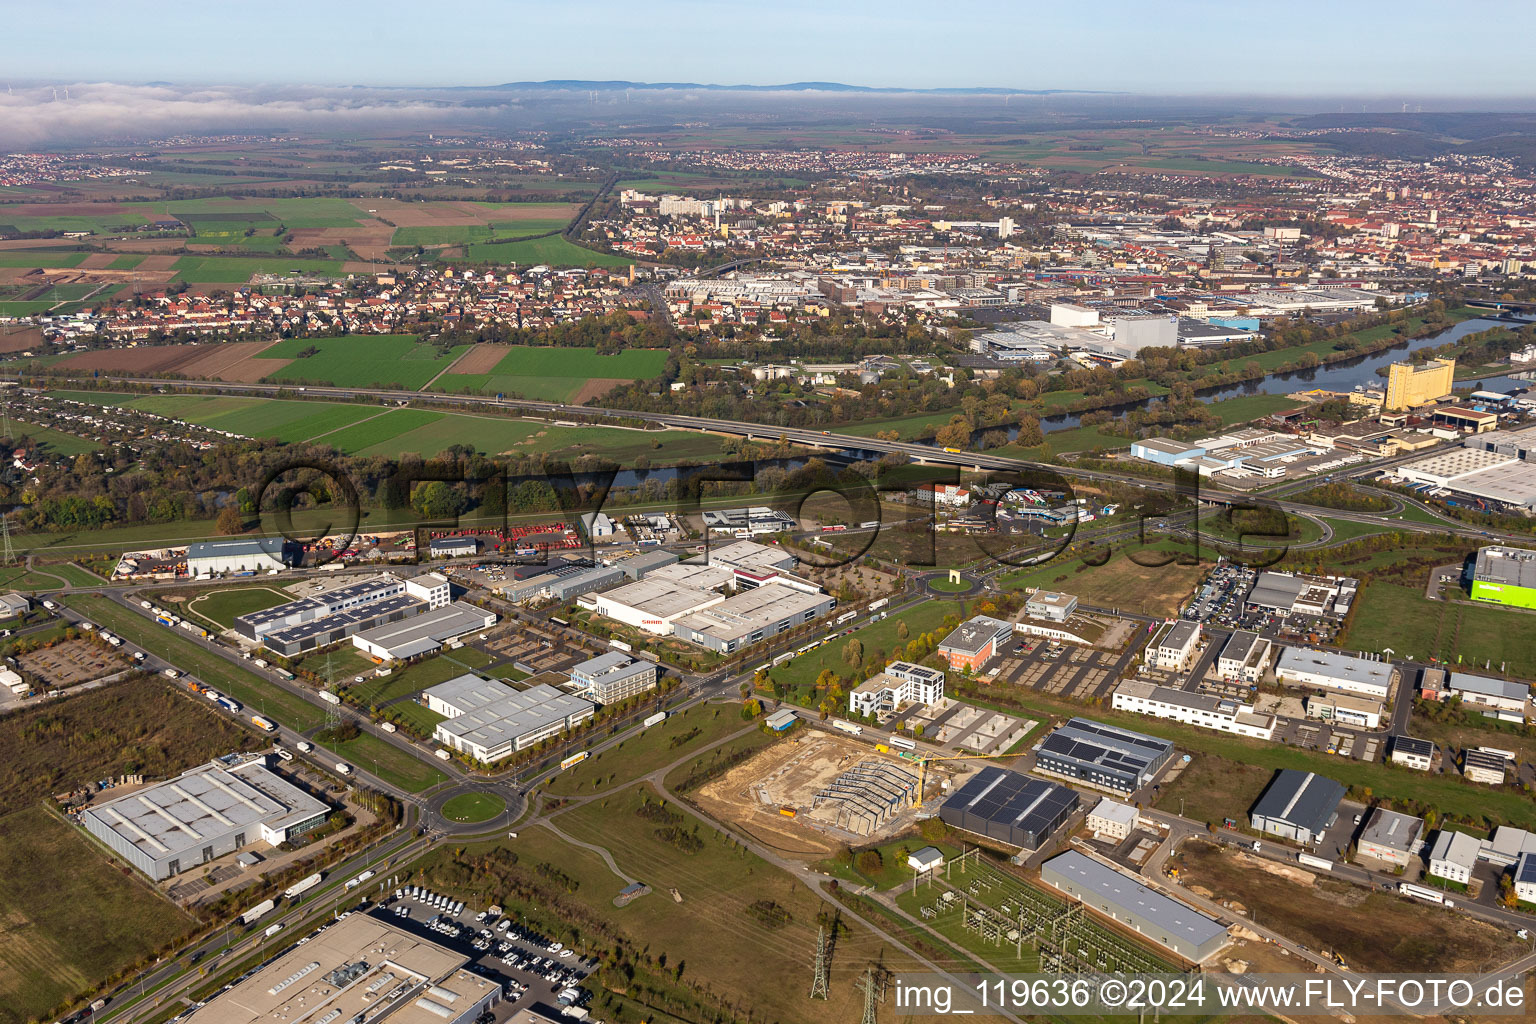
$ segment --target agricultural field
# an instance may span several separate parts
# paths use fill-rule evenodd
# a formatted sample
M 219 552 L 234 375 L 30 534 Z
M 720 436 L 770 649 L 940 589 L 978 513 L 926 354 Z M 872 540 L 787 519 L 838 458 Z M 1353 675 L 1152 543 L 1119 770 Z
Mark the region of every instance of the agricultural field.
M 378 387 L 416 390 L 425 386 L 457 360 L 470 346 L 458 346 L 444 351 L 411 335 L 357 336 L 335 338 L 296 338 L 280 341 L 261 352 L 259 358 L 289 360 L 263 378 L 266 382 L 333 385 L 340 387 Z M 301 355 L 312 349 L 319 350 L 311 355 Z
M 1135 549 L 1117 546 L 1103 566 L 1088 565 L 1079 556 L 1066 552 L 1039 566 L 1023 568 L 1005 575 L 999 580 L 1008 589 L 1040 588 L 1049 590 L 1062 589 L 1077 595 L 1085 606 L 1121 609 L 1159 616 L 1176 614 L 1195 589 L 1209 566 L 1209 560 L 1202 564 L 1181 564 L 1182 547 L 1163 541 Z M 1173 557 L 1166 565 L 1144 565 L 1130 557 L 1134 549 L 1143 561 L 1161 561 Z
M 497 346 L 495 350 L 506 353 L 485 373 L 449 372 L 438 379 L 432 389 L 455 393 L 494 394 L 576 404 L 602 393 L 621 383 L 654 378 L 664 370 L 667 354 L 664 350 L 634 349 L 603 356 L 594 349 Z M 460 363 L 467 364 L 473 357 L 477 366 L 493 353 L 473 353 Z
M 8 1024 L 53 1019 L 52 1010 L 193 931 L 194 920 L 134 875 L 115 868 L 85 836 L 38 805 L 0 817 L 0 916 L 5 920 L 5 941 L 0 944 L 0 1021 Z
M 69 457 L 100 450 L 103 446 L 96 442 L 50 428 L 37 426 L 17 420 L 11 423 L 11 437 L 18 440 L 25 438 L 42 447 L 48 454 Z
M 629 267 L 633 261 L 616 255 L 587 249 L 569 242 L 561 234 L 546 237 L 506 243 L 474 243 L 465 247 L 465 255 L 459 259 L 470 262 L 491 262 L 524 266 L 545 265 L 556 267 Z
M 272 438 L 285 443 L 310 440 L 379 414 L 379 406 L 224 396 L 179 395 L 134 395 L 97 392 L 62 392 L 53 392 L 57 397 L 93 404 L 118 406 L 175 418 L 201 426 L 259 438 Z
M 1428 601 L 1421 588 L 1407 587 L 1384 581 L 1367 582 L 1356 601 L 1348 628 L 1339 641 L 1340 647 L 1360 651 L 1380 652 L 1391 646 L 1397 658 L 1423 660 L 1434 657 L 1445 663 L 1489 668 L 1525 678 L 1536 676 L 1536 618 L 1529 612 L 1455 600 Z

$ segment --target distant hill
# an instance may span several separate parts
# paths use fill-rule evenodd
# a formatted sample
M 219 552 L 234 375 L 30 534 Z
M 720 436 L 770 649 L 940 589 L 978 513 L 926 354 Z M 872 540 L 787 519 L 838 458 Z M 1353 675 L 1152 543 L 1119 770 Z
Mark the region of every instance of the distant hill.
M 985 87 L 935 88 L 872 87 L 830 82 L 800 82 L 771 85 L 729 85 L 681 82 L 647 82 L 579 80 L 548 80 L 505 83 L 481 88 L 514 91 L 680 91 L 743 92 L 835 92 L 861 94 L 1001 95 L 1117 95 L 1113 92 L 1094 90 L 1048 89 L 1039 90 Z

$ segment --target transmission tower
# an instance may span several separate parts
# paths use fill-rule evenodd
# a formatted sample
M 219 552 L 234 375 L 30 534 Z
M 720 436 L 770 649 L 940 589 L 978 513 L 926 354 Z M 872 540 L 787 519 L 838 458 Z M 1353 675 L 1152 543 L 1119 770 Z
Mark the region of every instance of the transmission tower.
M 15 557 L 9 528 L 7 512 L 0 512 L 0 544 L 3 544 L 3 550 L 0 550 L 0 558 L 3 558 L 3 564 L 9 566 L 15 561 Z
M 341 722 L 340 706 L 326 701 L 327 710 L 325 727 L 328 731 L 333 730 L 340 726 Z M 327 690 L 332 690 L 334 686 L 334 672 L 332 664 L 332 654 L 328 652 L 326 660 L 326 668 Z
M 883 971 L 878 971 L 874 965 L 870 965 L 866 970 L 866 974 L 857 984 L 864 992 L 864 1009 L 861 1024 L 877 1024 L 877 1015 L 876 1008 L 877 1002 L 884 1002 Z
M 824 925 L 818 929 L 818 936 L 813 968 L 814 972 L 810 995 L 811 999 L 820 998 L 828 1001 L 829 961 L 826 930 Z

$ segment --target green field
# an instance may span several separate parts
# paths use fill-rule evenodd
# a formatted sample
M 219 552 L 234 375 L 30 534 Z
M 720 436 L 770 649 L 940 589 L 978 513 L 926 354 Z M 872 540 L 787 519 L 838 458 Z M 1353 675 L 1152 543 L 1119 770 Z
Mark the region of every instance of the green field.
M 104 853 L 78 832 L 38 806 L 0 818 L 0 913 L 5 921 L 5 939 L 0 944 L 0 979 L 7 997 L 0 1021 L 53 1020 L 52 1010 L 192 931 L 194 921 L 132 873 L 111 865 Z
M 489 664 L 491 658 L 477 648 L 467 647 L 425 659 L 403 668 L 396 668 L 390 675 L 382 677 L 368 674 L 361 684 L 338 680 L 350 688 L 350 699 L 365 706 L 378 707 Z
M 629 267 L 633 261 L 612 254 L 598 252 L 575 245 L 558 234 L 546 237 L 511 243 L 476 243 L 466 247 L 466 260 L 472 262 L 488 262 L 524 265 L 548 265 L 554 267 Z
M 265 586 L 251 586 L 205 591 L 186 603 L 186 610 L 223 628 L 232 628 L 234 619 L 239 616 L 273 607 L 293 600 L 293 596 L 275 587 Z
M 416 335 L 356 336 L 335 338 L 300 338 L 286 339 L 261 352 L 259 359 L 292 359 L 289 364 L 263 378 L 266 382 L 290 382 L 304 384 L 328 384 L 341 387 L 376 387 L 420 389 L 467 351 L 468 346 L 453 347 L 443 354 L 436 346 L 420 342 Z M 316 354 L 300 359 L 299 354 L 311 348 L 319 349 Z
M 463 225 L 396 228 L 390 243 L 395 246 L 426 246 L 475 243 L 480 246 L 494 238 L 518 238 L 562 231 L 569 222 L 569 218 L 535 218 L 520 221 L 496 222 L 486 225 Z
M 178 631 L 160 625 L 104 597 L 92 595 L 73 595 L 66 603 L 131 642 L 150 650 L 186 672 L 241 702 L 249 711 L 277 718 L 280 724 L 299 731 L 306 731 L 324 723 L 326 713 L 312 703 L 198 645 Z
M 295 400 L 196 395 L 134 395 L 99 392 L 52 392 L 55 397 L 99 405 L 123 407 L 175 418 L 201 426 L 259 438 L 271 438 L 287 443 L 304 441 L 379 414 L 381 407 L 373 405 L 310 402 Z
M 1433 657 L 1453 665 L 1460 663 L 1468 671 L 1488 665 L 1493 672 L 1502 669 L 1512 675 L 1529 678 L 1536 675 L 1536 614 L 1456 601 L 1429 601 L 1422 590 L 1380 581 L 1366 582 L 1352 611 L 1349 626 L 1339 645 L 1353 650 L 1379 652 L 1391 646 L 1397 658 L 1423 660 Z
M 486 374 L 446 374 L 435 383 L 434 389 L 453 393 L 500 394 L 559 402 L 570 401 L 589 379 L 598 378 L 626 381 L 651 379 L 662 373 L 668 354 L 663 350 L 635 349 L 602 356 L 595 349 L 514 347 Z
M 372 773 L 387 783 L 413 793 L 419 792 L 446 780 L 447 775 L 421 759 L 427 754 L 417 755 L 398 748 L 385 740 L 367 732 L 362 732 L 355 738 L 342 742 L 315 739 L 316 743 L 344 759 L 355 767 Z
M 476 823 L 490 820 L 506 810 L 505 801 L 495 795 L 480 793 L 464 793 L 445 801 L 441 809 L 443 815 L 453 821 L 464 823 Z
M 939 630 L 946 615 L 954 615 L 963 619 L 964 604 L 960 601 L 930 598 L 911 608 L 891 615 L 879 622 L 861 627 L 848 637 L 838 636 L 833 641 L 772 668 L 768 673 L 772 680 L 796 689 L 810 686 L 824 669 L 846 675 L 855 670 L 843 659 L 843 649 L 851 638 L 859 638 L 866 657 L 883 650 L 892 658 L 899 657 L 895 652 L 919 634 Z M 907 623 L 909 635 L 905 641 L 898 636 L 898 625 L 901 621 Z
M 11 423 L 11 436 L 16 439 L 26 437 L 39 444 L 49 453 L 67 457 L 100 450 L 101 444 L 53 429 L 25 423 L 18 420 Z
M 635 780 L 680 760 L 695 751 L 751 727 L 732 712 L 719 707 L 697 706 L 672 715 L 664 722 L 646 729 L 638 735 L 627 738 L 615 747 L 596 754 L 555 776 L 544 786 L 547 793 L 577 796 L 587 790 L 603 789 Z
M 341 260 L 324 260 L 295 257 L 232 257 L 187 255 L 179 258 L 171 267 L 183 281 L 199 284 L 244 284 L 257 274 L 283 274 L 294 273 L 335 277 L 344 277 Z

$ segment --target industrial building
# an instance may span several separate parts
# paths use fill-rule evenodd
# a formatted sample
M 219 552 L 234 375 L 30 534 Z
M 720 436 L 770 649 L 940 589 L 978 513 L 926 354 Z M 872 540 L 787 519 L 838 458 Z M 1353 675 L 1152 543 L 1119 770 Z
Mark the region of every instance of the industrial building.
M 1067 621 L 1076 610 L 1079 600 L 1073 595 L 1044 591 L 1038 591 L 1027 598 L 1025 606 L 1025 614 L 1034 619 L 1059 623 Z
M 1134 878 L 1076 850 L 1069 850 L 1045 862 L 1041 869 L 1041 880 L 1079 901 L 1091 910 L 1104 915 L 1191 962 L 1199 963 L 1209 958 L 1229 943 L 1228 930 L 1213 918 L 1146 886 Z
M 1294 647 L 1283 649 L 1274 670 L 1277 680 L 1285 684 L 1317 689 L 1334 690 L 1360 694 L 1381 701 L 1387 701 L 1396 673 L 1390 662 L 1336 652 Z
M 493 763 L 579 724 L 595 715 L 595 706 L 589 701 L 565 693 L 544 682 L 520 691 L 500 681 L 484 679 L 471 673 L 456 677 L 423 691 L 422 698 L 428 709 L 446 717 L 434 730 L 434 739 L 445 747 L 465 753 L 483 763 Z
M 1368 698 L 1337 694 L 1317 695 L 1307 695 L 1303 702 L 1306 716 L 1335 724 L 1363 730 L 1374 730 L 1380 728 L 1384 708 L 1382 703 Z
M 347 1024 L 388 1020 L 389 1024 L 471 1024 L 502 1001 L 503 985 L 495 978 L 470 970 L 469 957 L 367 913 L 350 913 L 266 962 L 195 1009 L 185 1024 Z
M 430 557 L 435 559 L 473 556 L 478 553 L 478 542 L 476 537 L 472 536 L 459 536 L 437 537 L 430 539 L 428 548 Z
M 387 572 L 374 577 L 349 583 L 283 604 L 236 617 L 233 622 L 234 631 L 280 655 L 291 656 L 344 640 L 358 632 L 410 617 L 428 609 L 430 601 L 441 597 L 445 589 L 432 579 L 436 574 L 407 581 Z
M 1319 840 L 1335 819 L 1338 808 L 1347 793 L 1345 787 L 1336 781 L 1312 773 L 1289 769 L 1279 769 L 1250 812 L 1250 822 L 1253 829 L 1307 846 Z
M 1269 640 L 1252 631 L 1238 630 L 1231 634 L 1217 657 L 1217 673 L 1223 680 L 1256 683 L 1262 678 L 1270 662 L 1272 646 Z
M 1272 740 L 1277 722 L 1276 716 L 1256 711 L 1249 705 L 1208 694 L 1155 684 L 1145 680 L 1132 679 L 1121 683 L 1112 694 L 1112 707 L 1116 710 L 1129 711 L 1257 739 Z
M 1424 739 L 1399 735 L 1392 737 L 1390 758 L 1392 762 L 1416 770 L 1430 772 L 1436 748 L 1432 741 Z
M 1311 575 L 1283 572 L 1264 571 L 1259 573 L 1244 603 L 1251 610 L 1267 611 L 1282 616 L 1301 615 L 1319 618 L 1341 618 L 1347 614 L 1359 590 L 1359 581 L 1355 578 Z
M 594 595 L 590 600 L 597 614 L 658 636 L 672 636 L 677 619 L 725 602 L 725 596 L 717 592 L 664 579 L 659 572 L 648 575 L 645 579 Z
M 1122 793 L 1133 793 L 1152 780 L 1172 756 L 1173 744 L 1169 741 L 1083 718 L 1073 718 L 1047 736 L 1036 748 L 1036 772 L 1061 776 L 1087 785 Z
M 920 780 L 915 772 L 895 762 L 873 758 L 863 760 L 838 775 L 813 798 L 812 808 L 830 811 L 834 826 L 859 836 L 870 835 L 915 801 Z
M 679 562 L 679 556 L 673 552 L 661 550 L 652 550 L 640 552 L 617 563 L 616 567 L 620 569 L 628 579 L 639 581 L 654 571 Z
M 1036 850 L 1065 824 L 1078 807 L 1079 796 L 1068 787 L 988 765 L 969 779 L 944 801 L 939 812 L 940 819 L 950 826 L 990 838 L 1009 846 L 1026 850 Z
M 1137 810 L 1134 806 L 1103 797 L 1088 815 L 1085 824 L 1097 837 L 1119 841 L 1128 838 L 1136 826 L 1139 815 Z
M 241 538 L 190 543 L 188 547 L 187 558 L 188 575 L 194 578 L 201 578 L 228 573 L 256 573 L 295 567 L 302 562 L 302 548 L 295 542 L 280 538 Z
M 514 603 L 525 603 L 538 600 L 566 601 L 622 582 L 627 576 L 621 567 L 593 566 L 583 560 L 573 560 L 563 564 L 547 566 L 544 571 L 526 575 L 514 574 L 514 578 L 493 587 L 504 599 Z
M 932 705 L 944 699 L 945 672 L 906 661 L 895 661 L 886 666 L 884 670 L 861 683 L 849 693 L 850 713 L 884 718 L 905 706 L 917 704 Z
M 1536 906 L 1536 853 L 1523 853 L 1512 868 L 1512 875 L 1516 897 L 1521 902 Z
M 643 659 L 634 659 L 619 651 L 613 651 L 582 662 L 571 669 L 571 681 L 577 695 L 601 705 L 612 704 L 655 688 L 658 676 L 658 666 L 653 662 Z
M 792 515 L 764 506 L 755 507 L 704 511 L 702 517 L 705 527 L 711 532 L 730 533 L 736 536 L 745 537 L 778 533 L 795 529 L 797 523 Z
M 273 848 L 323 824 L 331 808 L 273 771 L 267 755 L 231 755 L 187 771 L 179 776 L 89 808 L 81 814 L 81 822 L 90 833 L 150 879 L 158 881 L 192 869 L 260 841 Z
M 1470 595 L 1473 600 L 1519 608 L 1536 609 L 1536 551 L 1494 545 L 1481 548 L 1478 552 L 1473 570 Z
M 464 635 L 491 627 L 497 620 L 495 613 L 463 602 L 452 602 L 402 620 L 361 631 L 352 635 L 353 645 L 370 656 L 383 661 L 404 660 L 435 651 L 447 643 Z
M 730 653 L 829 614 L 836 606 L 835 598 L 820 592 L 811 593 L 776 583 L 741 593 L 718 604 L 686 615 L 673 622 L 673 633 L 679 638 L 720 653 Z
M 1443 687 L 1439 689 L 1436 699 L 1442 700 L 1458 696 L 1464 705 L 1485 708 L 1484 714 L 1510 721 L 1523 721 L 1530 695 L 1530 685 L 1520 681 L 1499 679 L 1452 671 L 1445 679 Z
M 1433 456 L 1421 461 L 1393 468 L 1391 473 L 1397 479 L 1431 495 L 1450 494 L 1464 500 L 1485 501 L 1524 510 L 1536 510 L 1536 466 L 1528 457 L 1522 458 L 1501 448 L 1484 450 L 1469 447 Z
M 979 615 L 959 625 L 939 644 L 937 651 L 946 661 L 951 670 L 956 671 L 967 669 L 978 673 L 995 656 L 1001 652 L 1003 645 L 1014 630 L 1012 623 L 984 615 Z
M 708 553 L 707 563 L 712 566 L 724 566 L 732 568 L 741 568 L 759 572 L 786 571 L 792 570 L 797 564 L 795 555 L 785 548 L 760 544 L 750 541 L 742 540 L 717 548 L 711 548 Z
M 1454 389 L 1455 359 L 1432 359 L 1420 364 L 1397 362 L 1389 366 L 1383 410 L 1387 412 L 1403 411 L 1431 404 L 1443 397 L 1451 395 Z
M 1421 846 L 1424 833 L 1424 819 L 1376 806 L 1369 814 L 1359 838 L 1357 847 L 1358 853 L 1405 868 Z
M 1427 871 L 1428 875 L 1447 879 L 1465 885 L 1469 883 L 1477 861 L 1480 857 L 1482 844 L 1471 835 L 1442 829 L 1438 833 L 1429 853 Z
M 1198 623 L 1186 620 L 1180 620 L 1161 628 L 1147 650 L 1147 664 L 1151 667 L 1167 671 L 1184 671 L 1192 665 L 1201 633 Z

